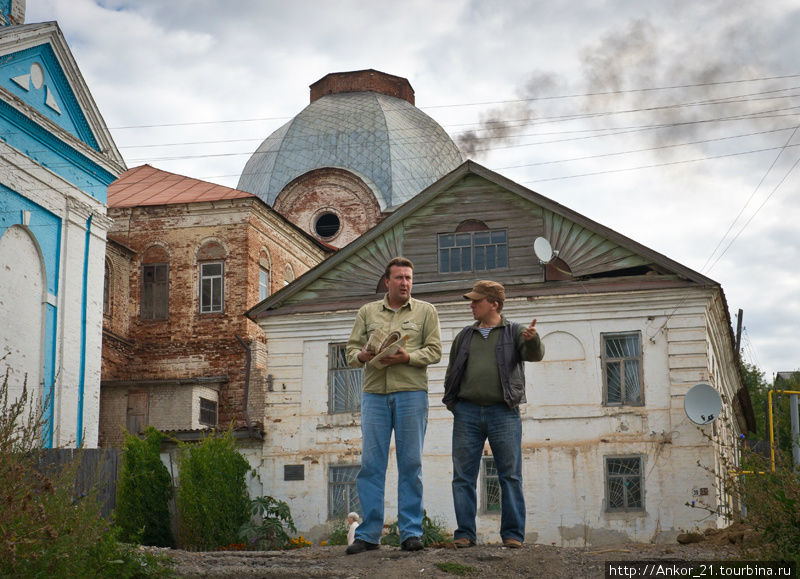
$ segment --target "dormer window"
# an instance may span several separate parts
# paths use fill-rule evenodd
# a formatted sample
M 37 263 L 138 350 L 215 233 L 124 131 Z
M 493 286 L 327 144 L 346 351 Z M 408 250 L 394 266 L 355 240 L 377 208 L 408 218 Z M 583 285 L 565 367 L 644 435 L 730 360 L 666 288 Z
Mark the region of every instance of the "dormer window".
M 466 272 L 476 272 L 500 269 L 508 267 L 507 229 L 490 230 L 483 222 L 476 220 L 466 220 L 459 225 L 455 232 L 438 234 L 439 273 Z

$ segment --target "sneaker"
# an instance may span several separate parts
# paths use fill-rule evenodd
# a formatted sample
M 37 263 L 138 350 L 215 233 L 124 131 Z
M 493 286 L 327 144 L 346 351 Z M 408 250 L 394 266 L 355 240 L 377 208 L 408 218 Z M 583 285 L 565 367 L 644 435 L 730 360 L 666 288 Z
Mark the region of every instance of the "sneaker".
M 466 537 L 461 537 L 454 540 L 453 543 L 456 548 L 468 548 L 474 546 L 475 542 L 470 539 Z
M 518 540 L 511 538 L 504 538 L 503 541 L 503 546 L 512 549 L 517 549 L 522 547 L 522 542 Z
M 376 544 L 367 542 L 360 539 L 355 539 L 353 543 L 347 547 L 346 552 L 347 555 L 361 553 L 365 551 L 378 549 L 380 545 Z
M 410 537 L 403 541 L 401 545 L 401 549 L 405 551 L 416 551 L 423 550 L 424 546 L 420 538 L 416 537 Z

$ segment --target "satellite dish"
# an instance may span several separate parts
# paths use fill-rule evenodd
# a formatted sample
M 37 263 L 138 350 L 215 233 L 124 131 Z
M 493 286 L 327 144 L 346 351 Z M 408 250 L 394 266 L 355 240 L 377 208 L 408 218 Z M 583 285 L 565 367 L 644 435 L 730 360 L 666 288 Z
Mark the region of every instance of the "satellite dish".
M 534 242 L 534 252 L 541 264 L 547 264 L 554 258 L 554 252 L 549 241 L 543 237 L 537 237 Z
M 713 387 L 706 383 L 699 383 L 689 389 L 684 400 L 684 410 L 689 419 L 696 424 L 703 425 L 711 423 L 719 414 L 721 410 L 722 402 L 720 395 Z

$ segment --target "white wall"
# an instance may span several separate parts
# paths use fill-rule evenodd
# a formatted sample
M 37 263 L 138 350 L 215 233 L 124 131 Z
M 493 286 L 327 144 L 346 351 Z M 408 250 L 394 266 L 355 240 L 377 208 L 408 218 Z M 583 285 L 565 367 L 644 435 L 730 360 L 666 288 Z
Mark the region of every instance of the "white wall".
M 715 450 L 682 412 L 683 395 L 696 381 L 721 382 L 710 370 L 709 334 L 715 332 L 708 325 L 711 291 L 668 290 L 619 294 L 559 296 L 507 301 L 504 312 L 509 319 L 526 324 L 534 317 L 547 349 L 544 361 L 526 365 L 528 405 L 523 406 L 523 466 L 529 542 L 565 545 L 601 545 L 624 541 L 671 541 L 680 531 L 717 525 L 719 521 L 705 511 L 684 506 L 706 488 L 710 505 L 716 506 L 714 477 L 696 463 L 715 467 Z M 268 372 L 274 376 L 274 392 L 267 392 L 262 478 L 270 494 L 289 503 L 299 531 L 317 540 L 326 534 L 328 466 L 360 462 L 360 414 L 327 414 L 327 344 L 347 341 L 356 312 L 348 311 L 316 315 L 272 316 L 261 323 L 268 336 Z M 471 318 L 467 302 L 438 305 L 444 353 L 442 361 L 429 369 L 430 413 L 423 460 L 426 508 L 430 517 L 441 519 L 452 532 L 455 525 L 451 494 L 451 415 L 441 403 L 444 377 L 452 338 Z M 645 407 L 603 407 L 600 333 L 638 330 L 642 335 Z M 645 511 L 624 513 L 606 512 L 604 456 L 643 455 Z M 387 475 L 386 523 L 396 520 L 396 469 L 391 456 Z M 499 514 L 478 516 L 479 541 L 499 541 Z M 283 464 L 305 464 L 305 481 L 283 481 Z

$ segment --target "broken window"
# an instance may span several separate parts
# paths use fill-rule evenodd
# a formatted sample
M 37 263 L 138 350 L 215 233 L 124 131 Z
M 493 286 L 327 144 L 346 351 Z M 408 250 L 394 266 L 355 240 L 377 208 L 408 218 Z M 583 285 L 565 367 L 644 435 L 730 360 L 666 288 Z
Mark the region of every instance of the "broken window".
M 223 262 L 208 262 L 200 264 L 200 313 L 218 313 L 223 311 Z
M 476 272 L 506 268 L 508 264 L 507 230 L 489 230 L 485 231 L 474 231 L 438 234 L 439 273 L 468 272 L 472 271 Z
M 482 477 L 483 499 L 483 511 L 487 513 L 499 512 L 501 509 L 501 491 L 495 461 L 493 457 L 484 457 L 482 460 Z
M 153 263 L 149 264 L 143 264 L 142 271 L 141 318 L 145 320 L 158 320 L 167 319 L 168 315 L 168 264 L 164 263 Z
M 360 505 L 356 488 L 356 478 L 360 469 L 360 465 L 349 465 L 345 466 L 329 466 L 328 489 L 328 519 L 344 519 L 350 511 L 360 512 Z
M 604 404 L 609 406 L 622 405 L 643 405 L 641 336 L 639 332 L 614 334 L 602 334 L 602 359 L 604 382 Z
M 329 414 L 360 411 L 363 369 L 349 367 L 346 358 L 346 343 L 329 344 L 328 366 Z
M 605 457 L 606 493 L 607 511 L 643 510 L 643 492 L 642 459 L 641 455 L 632 457 Z

